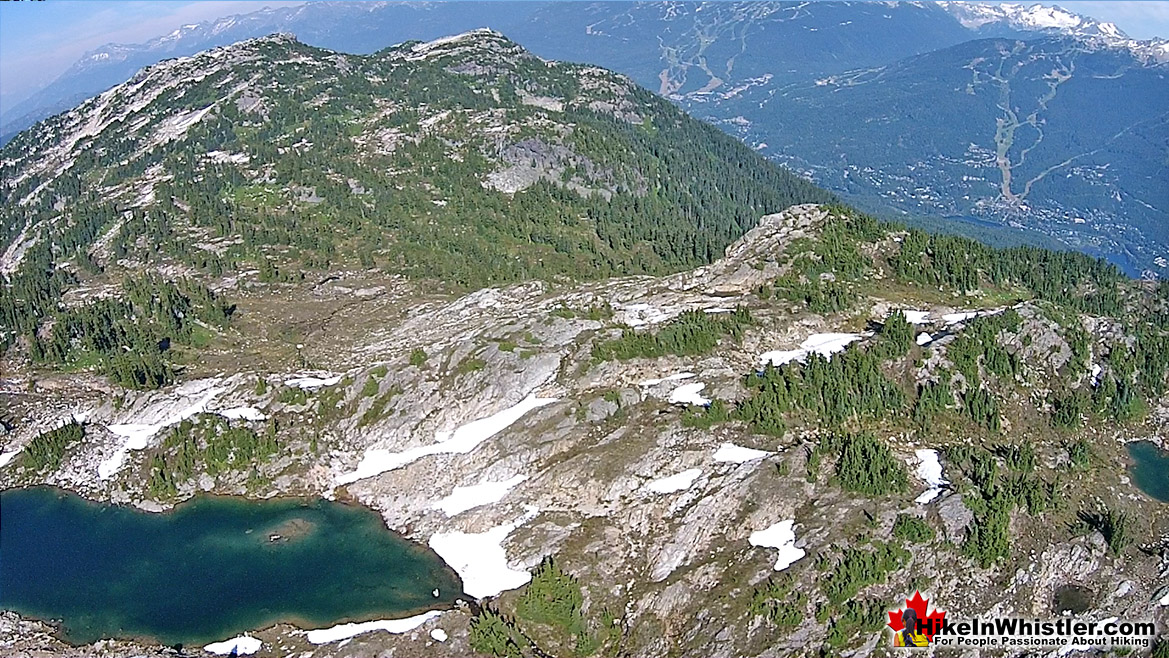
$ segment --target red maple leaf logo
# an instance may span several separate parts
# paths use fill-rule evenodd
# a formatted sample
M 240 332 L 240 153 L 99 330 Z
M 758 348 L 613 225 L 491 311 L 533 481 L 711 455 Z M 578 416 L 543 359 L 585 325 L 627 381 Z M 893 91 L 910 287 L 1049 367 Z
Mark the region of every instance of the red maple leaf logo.
M 921 597 L 920 592 L 915 592 L 913 599 L 905 599 L 906 607 L 914 610 L 920 623 L 919 628 L 931 643 L 935 634 L 939 630 L 946 615 L 945 611 L 936 610 L 927 614 L 929 600 Z M 887 625 L 895 632 L 900 632 L 904 627 L 902 616 L 903 609 L 888 612 L 890 620 Z

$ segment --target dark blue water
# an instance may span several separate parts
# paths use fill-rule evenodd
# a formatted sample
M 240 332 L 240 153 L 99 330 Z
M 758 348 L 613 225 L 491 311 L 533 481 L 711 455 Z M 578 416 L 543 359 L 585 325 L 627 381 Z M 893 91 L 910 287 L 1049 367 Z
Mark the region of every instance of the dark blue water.
M 1164 502 L 1169 502 L 1169 453 L 1159 449 L 1156 445 L 1149 441 L 1127 442 L 1126 447 L 1129 455 L 1133 462 L 1129 469 L 1134 484 L 1145 493 L 1154 499 Z
M 150 514 L 126 507 L 93 503 L 51 487 L 0 492 L 0 607 L 41 619 L 61 621 L 64 640 L 80 644 L 107 637 L 146 638 L 165 644 L 202 644 L 287 620 L 304 627 L 325 627 L 341 621 L 404 616 L 426 609 L 449 607 L 461 593 L 461 582 L 434 552 L 387 531 L 379 515 L 366 508 L 318 500 L 250 501 L 225 497 L 201 497 L 164 514 Z

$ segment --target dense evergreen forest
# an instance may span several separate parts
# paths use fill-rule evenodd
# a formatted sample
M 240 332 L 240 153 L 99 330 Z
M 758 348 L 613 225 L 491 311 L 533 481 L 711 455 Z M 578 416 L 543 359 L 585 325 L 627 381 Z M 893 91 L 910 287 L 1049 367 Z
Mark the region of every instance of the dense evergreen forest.
M 231 311 L 205 288 L 195 283 L 254 268 L 260 281 L 279 285 L 338 268 L 376 268 L 465 290 L 531 279 L 580 279 L 639 273 L 660 274 L 708 263 L 763 215 L 796 203 L 832 201 L 831 194 L 777 166 L 735 140 L 619 76 L 592 67 L 545 63 L 498 35 L 483 34 L 473 47 L 415 57 L 412 43 L 341 63 L 331 54 L 281 37 L 238 46 L 254 55 L 225 66 L 208 60 L 190 81 L 166 89 L 132 116 L 147 127 L 121 131 L 122 122 L 80 140 L 71 165 L 53 175 L 22 170 L 62 137 L 69 115 L 56 116 L 13 140 L 0 153 L 0 239 L 26 245 L 18 269 L 0 276 L 0 351 L 22 342 L 35 362 L 73 367 L 97 366 L 124 386 L 155 388 L 174 378 L 166 353 L 169 342 L 191 343 L 201 324 L 220 326 Z M 169 117 L 210 107 L 214 109 L 178 140 L 160 140 L 153 129 Z M 252 107 L 241 103 L 226 83 L 265 70 L 273 81 Z M 111 285 L 132 294 L 63 304 L 67 291 Z M 191 281 L 167 281 L 138 274 L 163 268 L 186 273 Z M 491 176 L 516 177 L 524 183 L 500 192 Z

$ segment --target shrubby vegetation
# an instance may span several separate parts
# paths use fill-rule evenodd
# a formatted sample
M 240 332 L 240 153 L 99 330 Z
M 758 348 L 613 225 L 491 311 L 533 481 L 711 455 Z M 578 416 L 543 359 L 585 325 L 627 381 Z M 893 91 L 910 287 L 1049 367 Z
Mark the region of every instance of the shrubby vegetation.
M 786 577 L 778 579 L 773 577 L 753 589 L 749 610 L 752 615 L 763 616 L 775 627 L 782 632 L 793 630 L 803 621 L 803 614 L 807 604 L 807 595 L 802 592 L 792 593 L 792 581 Z
M 846 646 L 847 642 L 858 633 L 871 633 L 882 629 L 888 621 L 887 611 L 888 607 L 887 602 L 877 599 L 847 601 L 840 607 L 840 611 L 828 625 L 828 634 L 824 642 L 833 650 L 828 653 L 836 653 Z
M 107 298 L 68 308 L 58 308 L 56 300 L 47 295 L 31 298 L 0 296 L 0 318 L 22 313 L 23 320 L 6 325 L 25 329 L 31 357 L 35 362 L 48 365 L 95 365 L 118 384 L 132 388 L 157 388 L 173 381 L 175 371 L 166 357 L 172 343 L 191 344 L 196 341 L 199 325 L 222 326 L 230 318 L 233 308 L 223 303 L 206 287 L 189 280 L 169 282 L 151 274 L 125 280 L 120 298 Z M 40 317 L 50 328 L 41 332 Z
M 992 285 L 998 287 L 1016 286 L 1025 289 L 1038 298 L 1048 300 L 1074 310 L 1099 315 L 1119 315 L 1124 308 L 1117 286 L 1127 279 L 1116 267 L 1101 259 L 1070 251 L 1055 252 L 1028 246 L 1005 249 L 996 249 L 967 238 L 909 230 L 895 255 L 887 260 L 899 280 L 935 287 L 942 287 L 963 293 Z
M 428 356 L 425 350 L 421 348 L 415 348 L 410 352 L 409 359 L 409 364 L 412 366 L 421 367 L 427 360 Z
M 1030 447 L 1025 445 L 1000 450 L 1009 470 L 1005 473 L 1000 473 L 998 462 L 993 453 L 981 447 L 955 446 L 946 450 L 947 460 L 956 466 L 973 486 L 975 490 L 964 493 L 963 502 L 974 513 L 974 521 L 969 528 L 962 548 L 964 553 L 985 569 L 1008 557 L 1010 548 L 1009 525 L 1011 512 L 1020 505 L 1033 515 L 1039 514 L 1056 505 L 1055 485 L 1040 478 L 1034 472 L 1036 461 Z
M 472 649 L 479 654 L 491 655 L 503 658 L 521 658 L 521 646 L 527 646 L 527 641 L 517 630 L 514 622 L 488 607 L 484 606 L 479 613 L 470 622 L 470 644 Z
M 810 312 L 817 313 L 835 313 L 853 308 L 858 296 L 845 284 L 834 281 L 827 281 L 817 278 L 810 281 L 802 281 L 791 274 L 778 279 L 770 286 L 765 286 L 758 291 L 760 297 L 766 299 L 770 297 L 805 304 Z
M 829 359 L 815 353 L 809 355 L 804 363 L 793 362 L 777 368 L 769 364 L 760 372 L 753 373 L 746 378 L 746 385 L 752 395 L 737 407 L 735 417 L 749 423 L 754 431 L 771 434 L 781 434 L 783 430 L 783 415 L 793 412 L 804 413 L 836 425 L 859 416 L 879 417 L 902 408 L 905 400 L 904 393 L 881 372 L 880 365 L 882 359 L 873 351 L 852 346 Z
M 891 452 L 887 446 L 870 434 L 834 433 L 822 439 L 813 451 L 817 462 L 820 454 L 836 455 L 835 481 L 845 490 L 866 495 L 875 496 L 904 492 L 908 483 L 908 475 L 904 466 Z
M 708 313 L 701 311 L 690 310 L 663 324 L 654 331 L 639 332 L 631 328 L 625 329 L 620 338 L 595 343 L 592 354 L 594 359 L 601 361 L 640 358 L 654 358 L 670 354 L 682 356 L 705 354 L 712 350 L 724 336 L 738 341 L 744 328 L 751 323 L 750 312 L 744 307 L 739 307 L 728 313 Z
M 477 652 L 499 656 L 519 656 L 522 648 L 533 646 L 533 640 L 540 641 L 539 627 L 551 630 L 553 641 L 575 656 L 589 656 L 606 647 L 613 651 L 612 643 L 619 637 L 620 629 L 614 623 L 614 616 L 604 609 L 596 620 L 589 620 L 583 613 L 584 598 L 579 582 L 560 568 L 552 557 L 545 557 L 532 573 L 532 578 L 515 605 L 516 616 L 512 620 L 486 607 L 471 623 L 471 645 Z M 547 655 L 542 651 L 536 650 L 537 655 Z
M 275 421 L 270 420 L 265 431 L 259 434 L 243 424 L 234 424 L 218 415 L 204 414 L 192 419 L 184 420 L 167 432 L 159 449 L 150 459 L 147 489 L 150 496 L 157 499 L 173 498 L 178 492 L 179 486 L 204 472 L 214 478 L 223 473 L 234 472 L 256 467 L 279 451 Z
M 910 553 L 897 544 L 874 542 L 871 547 L 845 547 L 839 560 L 824 559 L 821 565 L 822 569 L 828 572 L 823 578 L 823 590 L 829 602 L 837 605 L 854 598 L 861 589 L 869 585 L 885 581 L 887 575 L 904 567 L 909 561 Z
M 1111 553 L 1118 555 L 1133 542 L 1133 517 L 1128 513 L 1111 509 L 1107 509 L 1098 513 L 1081 512 L 1079 516 L 1081 521 L 1088 529 L 1100 532 L 1108 545 Z
M 937 380 L 924 383 L 918 386 L 918 394 L 913 406 L 912 417 L 919 427 L 927 427 L 934 419 L 938 415 L 944 412 L 954 404 L 954 396 L 950 385 L 951 376 L 948 370 L 941 370 L 936 374 Z
M 899 514 L 895 521 L 892 531 L 895 538 L 914 543 L 927 543 L 932 541 L 935 536 L 934 530 L 925 519 L 905 514 Z
M 533 622 L 556 626 L 574 636 L 579 634 L 583 629 L 583 621 L 581 607 L 583 603 L 583 596 L 579 585 L 573 577 L 562 571 L 551 557 L 545 557 L 533 572 L 532 577 L 517 605 L 517 616 Z
M 84 437 L 84 429 L 82 425 L 74 420 L 55 429 L 40 434 L 30 441 L 22 451 L 21 463 L 25 468 L 39 472 L 45 471 L 52 472 L 59 468 L 69 447 L 81 441 Z

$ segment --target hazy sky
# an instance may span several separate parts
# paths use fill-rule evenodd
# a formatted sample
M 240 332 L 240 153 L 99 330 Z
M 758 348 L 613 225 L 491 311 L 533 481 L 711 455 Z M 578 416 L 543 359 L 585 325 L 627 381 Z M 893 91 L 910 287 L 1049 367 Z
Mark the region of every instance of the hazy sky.
M 109 43 L 138 43 L 167 34 L 181 25 L 272 7 L 303 4 L 301 0 L 190 0 L 168 1 L 120 0 L 103 1 L 84 0 L 46 0 L 42 2 L 0 2 L 0 101 L 5 107 L 52 81 L 87 52 Z
M 283 6 L 301 4 L 300 0 L 181 0 L 165 1 L 125 0 L 47 0 L 43 2 L 0 2 L 0 107 L 6 108 L 50 82 L 88 51 L 109 43 L 137 43 L 169 33 L 180 25 L 258 10 L 266 6 Z M 1066 9 L 1114 23 L 1134 38 L 1169 37 L 1169 1 L 1091 1 L 1070 0 L 1057 3 Z

